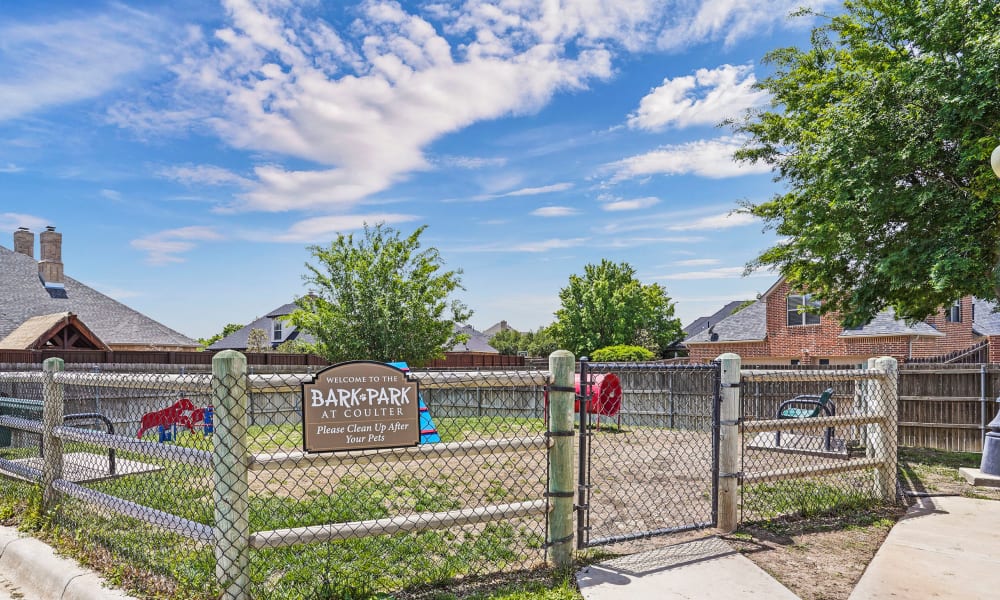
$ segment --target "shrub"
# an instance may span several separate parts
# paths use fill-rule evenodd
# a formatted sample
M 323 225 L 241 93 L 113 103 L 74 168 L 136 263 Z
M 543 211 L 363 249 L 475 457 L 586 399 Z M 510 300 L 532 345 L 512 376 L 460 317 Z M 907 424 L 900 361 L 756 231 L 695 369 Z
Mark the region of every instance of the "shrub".
M 594 361 L 607 362 L 638 361 L 645 361 L 652 360 L 654 356 L 653 352 L 640 346 L 624 345 L 613 345 L 595 350 L 590 358 Z

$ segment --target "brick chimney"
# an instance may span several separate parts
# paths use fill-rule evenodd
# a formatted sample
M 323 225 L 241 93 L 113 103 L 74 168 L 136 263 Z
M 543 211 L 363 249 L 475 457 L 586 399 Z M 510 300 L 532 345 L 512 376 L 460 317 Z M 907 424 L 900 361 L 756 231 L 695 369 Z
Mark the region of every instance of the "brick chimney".
M 28 256 L 34 258 L 34 234 L 26 227 L 20 227 L 13 233 L 14 243 L 14 251 Z
M 45 231 L 40 234 L 40 260 L 38 264 L 39 274 L 46 287 L 63 287 L 64 283 L 63 266 L 61 249 L 62 243 L 62 234 L 56 232 L 54 226 L 47 226 Z

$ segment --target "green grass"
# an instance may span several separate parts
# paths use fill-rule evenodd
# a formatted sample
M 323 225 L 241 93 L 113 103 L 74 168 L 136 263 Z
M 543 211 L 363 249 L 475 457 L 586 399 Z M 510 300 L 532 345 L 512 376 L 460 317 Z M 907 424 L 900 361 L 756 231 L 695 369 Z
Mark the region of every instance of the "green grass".
M 510 581 L 495 590 L 455 593 L 455 584 L 488 574 L 509 573 L 520 566 L 541 560 L 544 529 L 540 521 L 526 520 L 444 530 L 371 537 L 250 551 L 251 597 L 290 600 L 301 598 L 385 598 L 390 590 L 435 589 L 433 598 L 473 598 L 507 600 L 557 600 L 580 597 L 570 583 L 547 576 L 541 581 Z M 38 534 L 77 558 L 101 570 L 112 584 L 131 589 L 145 597 L 198 600 L 218 597 L 212 547 L 127 517 L 103 515 L 73 498 L 64 498 L 52 521 Z M 373 477 L 344 476 L 315 485 L 299 498 L 262 492 L 249 495 L 251 532 L 383 518 L 400 514 L 446 511 L 464 507 L 461 497 L 470 493 L 472 480 L 445 476 L 430 477 L 417 470 L 408 472 L 400 470 Z M 121 451 L 118 456 L 164 467 L 161 471 L 87 484 L 95 490 L 206 525 L 214 523 L 210 470 Z M 545 431 L 542 419 L 492 418 L 440 418 L 435 421 L 444 442 L 535 435 Z M 247 446 L 251 452 L 298 449 L 302 444 L 300 425 L 250 427 Z M 4 481 L 0 494 L 0 517 L 12 522 L 38 523 L 29 485 Z M 517 500 L 516 483 L 500 478 L 486 478 L 481 493 L 490 502 Z M 212 438 L 182 430 L 173 445 L 211 451 Z M 34 449 L 4 450 L 0 455 L 13 458 L 34 453 Z M 103 452 L 85 445 L 67 444 L 67 451 Z
M 827 513 L 833 510 L 847 510 L 864 509 L 878 504 L 879 500 L 871 494 L 851 485 L 835 485 L 819 479 L 797 479 L 792 480 L 745 485 L 743 491 L 743 510 L 755 519 L 770 519 L 785 515 L 798 515 L 806 518 Z

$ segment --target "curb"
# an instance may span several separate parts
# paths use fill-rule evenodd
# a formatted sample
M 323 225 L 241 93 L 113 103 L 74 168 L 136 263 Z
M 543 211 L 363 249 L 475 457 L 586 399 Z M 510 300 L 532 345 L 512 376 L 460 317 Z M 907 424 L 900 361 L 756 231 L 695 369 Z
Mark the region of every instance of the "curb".
M 94 572 L 81 566 L 74 560 L 58 556 L 52 548 L 40 540 L 21 534 L 11 527 L 0 527 L 0 571 L 13 583 L 26 591 L 26 600 L 136 600 L 117 589 L 107 587 L 104 581 Z

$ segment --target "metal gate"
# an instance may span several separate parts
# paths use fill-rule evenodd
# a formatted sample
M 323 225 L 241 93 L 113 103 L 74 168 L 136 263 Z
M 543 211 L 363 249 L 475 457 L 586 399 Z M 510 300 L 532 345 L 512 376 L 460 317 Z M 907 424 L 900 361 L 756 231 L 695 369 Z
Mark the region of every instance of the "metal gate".
M 580 549 L 712 527 L 717 523 L 719 420 L 721 370 L 718 363 L 708 365 L 610 364 L 589 363 L 583 360 L 578 377 L 579 423 L 579 477 L 577 511 L 577 545 Z

